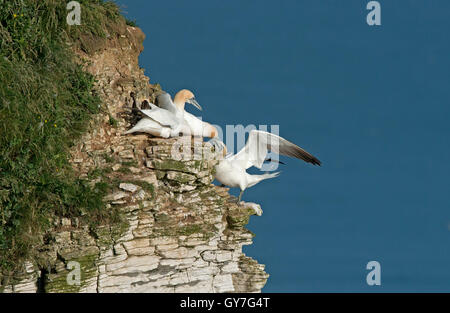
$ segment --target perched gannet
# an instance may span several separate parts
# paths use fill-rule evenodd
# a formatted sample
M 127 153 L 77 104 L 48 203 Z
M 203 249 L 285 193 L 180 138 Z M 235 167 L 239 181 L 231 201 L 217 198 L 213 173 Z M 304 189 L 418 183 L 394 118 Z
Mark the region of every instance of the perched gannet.
M 131 129 L 126 132 L 126 134 L 137 132 L 145 132 L 156 136 L 165 138 L 172 137 L 176 137 L 182 135 L 190 135 L 206 137 L 217 137 L 217 129 L 208 123 L 202 121 L 191 114 L 185 111 L 185 103 L 189 103 L 202 110 L 191 91 L 184 89 L 177 93 L 173 101 L 168 93 L 159 94 L 156 100 L 158 105 L 147 102 L 151 109 L 139 110 L 146 116 L 142 119 Z
M 189 103 L 195 106 L 200 110 L 202 110 L 201 106 L 197 102 L 193 93 L 187 89 L 183 89 L 178 92 L 175 96 L 173 102 L 171 100 L 169 96 L 158 98 L 158 104 L 160 107 L 170 111 L 174 113 L 177 112 L 178 114 L 182 112 L 185 121 L 189 126 L 191 130 L 191 135 L 196 136 L 213 138 L 218 136 L 218 132 L 216 128 L 210 124 L 201 120 L 192 114 L 185 111 L 185 103 Z
M 215 178 L 221 183 L 230 187 L 239 187 L 241 191 L 238 200 L 239 203 L 245 189 L 251 187 L 263 180 L 279 176 L 280 172 L 261 174 L 263 175 L 252 175 L 247 173 L 246 170 L 253 166 L 261 169 L 267 155 L 269 151 L 303 160 L 314 165 L 321 165 L 321 162 L 315 157 L 306 151 L 294 144 L 276 135 L 264 131 L 252 130 L 250 133 L 245 147 L 236 154 L 227 154 L 226 145 L 221 141 L 214 138 L 208 141 L 215 149 L 216 152 L 222 152 L 222 157 L 215 169 Z
M 175 137 L 182 135 L 189 134 L 191 131 L 189 126 L 184 120 L 182 112 L 171 111 L 158 107 L 154 104 L 149 102 L 145 102 L 150 106 L 151 110 L 145 109 L 138 110 L 145 115 L 136 125 L 124 133 L 128 134 L 136 132 L 144 132 L 155 136 L 164 138 Z M 158 97 L 164 96 L 163 94 Z

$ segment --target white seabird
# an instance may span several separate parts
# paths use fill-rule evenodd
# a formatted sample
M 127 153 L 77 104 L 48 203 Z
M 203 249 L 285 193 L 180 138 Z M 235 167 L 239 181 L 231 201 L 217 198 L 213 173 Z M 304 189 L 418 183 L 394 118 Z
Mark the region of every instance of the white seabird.
M 151 110 L 140 110 L 146 116 L 142 119 L 131 129 L 126 132 L 126 134 L 137 132 L 144 132 L 149 133 L 155 136 L 166 138 L 175 137 L 182 135 L 192 135 L 212 138 L 217 136 L 217 132 L 216 128 L 208 123 L 202 121 L 191 114 L 185 111 L 185 103 L 189 103 L 202 110 L 191 91 L 183 89 L 176 94 L 173 102 L 168 92 L 158 95 L 157 100 L 159 107 L 154 104 L 149 103 Z
M 263 175 L 251 175 L 246 172 L 247 169 L 254 166 L 260 169 L 265 161 L 269 151 L 279 154 L 292 157 L 303 160 L 314 165 L 321 165 L 321 162 L 315 157 L 303 149 L 281 137 L 264 131 L 252 130 L 250 133 L 245 147 L 236 154 L 227 154 L 226 146 L 223 142 L 215 138 L 212 139 L 208 142 L 214 147 L 216 151 L 222 152 L 222 158 L 215 168 L 215 179 L 221 183 L 230 187 L 240 187 L 240 192 L 238 200 L 240 203 L 244 190 L 255 185 L 263 180 L 279 176 L 280 172 L 261 174 Z
M 176 94 L 173 103 L 170 97 L 167 93 L 165 97 L 158 97 L 158 105 L 162 108 L 178 114 L 181 112 L 183 117 L 185 121 L 189 126 L 191 130 L 191 135 L 195 136 L 212 138 L 217 137 L 218 133 L 217 129 L 210 124 L 201 120 L 189 112 L 185 111 L 185 103 L 189 103 L 195 106 L 200 110 L 202 110 L 201 106 L 197 102 L 193 93 L 186 89 L 182 89 Z

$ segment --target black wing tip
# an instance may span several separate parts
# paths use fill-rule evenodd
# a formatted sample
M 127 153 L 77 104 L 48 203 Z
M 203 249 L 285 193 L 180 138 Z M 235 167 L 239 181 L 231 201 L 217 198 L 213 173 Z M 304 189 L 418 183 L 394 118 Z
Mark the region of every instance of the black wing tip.
M 318 165 L 321 166 L 322 162 L 320 160 L 313 156 L 308 153 L 305 154 L 307 155 L 301 154 L 294 156 L 299 159 L 301 159 L 308 163 L 310 163 L 314 165 Z
M 310 163 L 314 165 L 314 166 L 316 165 L 321 166 L 322 162 L 320 160 L 313 156 L 309 157 L 311 158 L 303 159 L 308 163 Z

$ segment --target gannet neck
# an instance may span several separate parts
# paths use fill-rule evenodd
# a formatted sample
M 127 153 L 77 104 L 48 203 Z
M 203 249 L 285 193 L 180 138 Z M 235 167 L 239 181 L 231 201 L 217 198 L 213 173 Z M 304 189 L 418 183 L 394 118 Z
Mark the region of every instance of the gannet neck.
M 185 107 L 185 101 L 180 101 L 179 99 L 175 99 L 177 100 L 174 100 L 174 103 L 177 108 L 182 111 L 184 111 Z

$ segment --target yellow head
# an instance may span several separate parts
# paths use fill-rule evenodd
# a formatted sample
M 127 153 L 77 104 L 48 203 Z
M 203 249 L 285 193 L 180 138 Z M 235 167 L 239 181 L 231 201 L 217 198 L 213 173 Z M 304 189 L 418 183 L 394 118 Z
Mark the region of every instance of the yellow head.
M 181 110 L 184 110 L 185 104 L 185 103 L 189 103 L 193 105 L 200 110 L 202 110 L 202 108 L 195 99 L 194 95 L 191 91 L 186 89 L 183 89 L 176 93 L 174 100 L 174 104 Z

